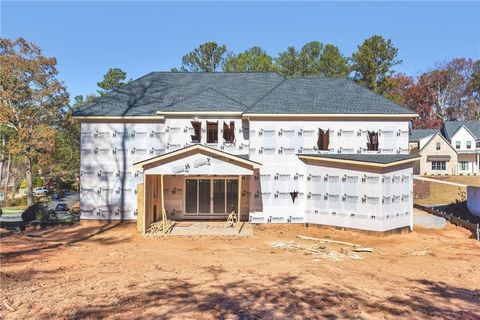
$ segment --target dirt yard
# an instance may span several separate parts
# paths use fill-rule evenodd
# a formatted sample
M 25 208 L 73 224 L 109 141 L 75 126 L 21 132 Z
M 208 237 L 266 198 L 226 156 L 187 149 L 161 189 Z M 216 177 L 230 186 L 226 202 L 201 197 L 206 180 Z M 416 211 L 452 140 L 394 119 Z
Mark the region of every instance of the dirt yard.
M 480 242 L 468 238 L 469 232 L 451 225 L 443 230 L 416 229 L 414 233 L 385 236 L 368 235 L 358 232 L 287 225 L 266 225 L 255 228 L 255 235 L 250 237 L 190 237 L 170 236 L 163 238 L 151 239 L 136 235 L 134 224 L 104 225 L 82 223 L 78 226 L 49 229 L 35 233 L 35 237 L 14 235 L 1 238 L 1 287 L 0 306 L 2 319 L 149 319 L 153 318 L 166 319 L 369 319 L 480 319 Z M 360 260 L 349 258 L 345 255 L 339 260 L 303 250 L 286 249 L 278 245 L 294 241 L 296 245 L 318 247 L 314 241 L 298 239 L 297 234 L 353 242 L 375 249 L 373 253 L 358 253 Z M 340 253 L 346 249 L 342 246 L 326 245 Z

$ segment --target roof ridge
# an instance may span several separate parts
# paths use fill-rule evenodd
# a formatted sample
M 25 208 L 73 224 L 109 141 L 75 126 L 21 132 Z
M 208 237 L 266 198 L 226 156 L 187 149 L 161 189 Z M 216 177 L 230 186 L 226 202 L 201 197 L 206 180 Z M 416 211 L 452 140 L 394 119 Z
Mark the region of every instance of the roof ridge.
M 212 87 L 207 87 L 210 89 L 227 98 L 244 106 L 248 108 L 249 108 L 249 106 L 236 99 L 233 98 L 223 93 Z
M 268 91 L 255 102 L 248 108 L 243 112 L 246 113 L 259 103 L 262 100 L 266 97 L 274 90 L 277 88 L 287 80 L 287 78 L 283 76 L 282 76 L 283 78 L 284 79 L 277 84 L 271 89 Z
M 149 73 L 169 74 L 275 74 L 280 76 L 283 77 L 282 75 L 277 72 L 245 72 L 225 71 L 216 71 L 212 72 L 198 71 L 185 71 L 187 72 L 181 71 L 177 72 L 167 71 L 153 71 Z

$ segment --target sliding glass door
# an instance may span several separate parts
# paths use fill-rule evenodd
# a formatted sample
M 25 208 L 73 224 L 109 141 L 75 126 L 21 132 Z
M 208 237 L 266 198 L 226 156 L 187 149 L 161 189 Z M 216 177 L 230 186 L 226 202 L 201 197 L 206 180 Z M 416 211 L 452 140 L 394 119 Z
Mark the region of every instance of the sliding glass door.
M 211 190 L 210 179 L 200 179 L 199 182 L 198 203 L 198 213 L 203 214 L 207 214 L 211 213 Z
M 213 205 L 214 209 L 213 212 L 216 213 L 220 214 L 225 213 L 225 204 L 226 206 L 225 197 L 225 180 L 223 179 L 214 179 L 213 182 Z
M 185 184 L 185 214 L 208 215 L 224 215 L 233 211 L 237 213 L 238 201 L 239 197 L 238 190 L 238 179 L 216 178 L 200 178 L 196 179 L 186 179 Z
M 237 208 L 238 204 L 238 179 L 228 179 L 227 182 L 227 209 L 227 213 L 231 213 L 233 210 L 236 214 L 238 212 Z

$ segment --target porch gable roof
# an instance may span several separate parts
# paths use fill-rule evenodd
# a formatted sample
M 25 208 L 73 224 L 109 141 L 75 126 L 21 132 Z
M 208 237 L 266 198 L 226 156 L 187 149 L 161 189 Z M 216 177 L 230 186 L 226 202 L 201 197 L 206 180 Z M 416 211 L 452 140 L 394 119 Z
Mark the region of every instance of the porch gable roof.
M 236 155 L 199 144 L 195 144 L 190 146 L 163 154 L 158 156 L 135 163 L 134 166 L 141 169 L 148 170 L 155 167 L 167 164 L 174 164 L 175 162 L 189 160 L 184 164 L 187 165 L 191 161 L 194 169 L 204 166 L 211 166 L 210 160 L 206 159 L 214 159 L 224 163 L 223 168 L 226 165 L 241 167 L 246 170 L 245 173 L 251 173 L 253 170 L 261 167 L 260 163 L 252 161 L 247 158 L 240 155 Z M 184 171 L 178 170 L 177 174 L 188 174 L 188 170 Z M 192 170 L 191 174 L 198 174 L 196 171 L 204 172 L 205 170 Z M 224 172 L 216 172 L 215 172 L 214 168 L 212 174 L 224 174 Z M 198 155 L 207 156 L 203 160 L 198 157 Z M 169 174 L 175 174 L 176 168 L 169 168 L 175 172 Z M 225 171 L 226 167 L 222 169 Z

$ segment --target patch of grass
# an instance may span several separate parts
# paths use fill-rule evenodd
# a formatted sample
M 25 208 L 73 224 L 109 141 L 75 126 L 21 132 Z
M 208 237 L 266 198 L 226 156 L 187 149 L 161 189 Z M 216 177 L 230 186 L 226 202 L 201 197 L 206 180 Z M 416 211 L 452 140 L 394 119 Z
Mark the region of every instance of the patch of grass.
M 480 175 L 475 176 L 471 175 L 472 176 L 468 176 L 462 175 L 464 176 L 427 176 L 430 178 L 437 179 L 439 180 L 452 182 L 459 183 L 467 185 L 477 186 L 480 187 Z
M 425 181 L 420 182 L 422 183 L 414 183 L 414 202 L 420 204 L 427 205 L 450 204 L 463 201 L 465 200 L 466 192 L 466 188 L 438 183 L 431 182 Z

